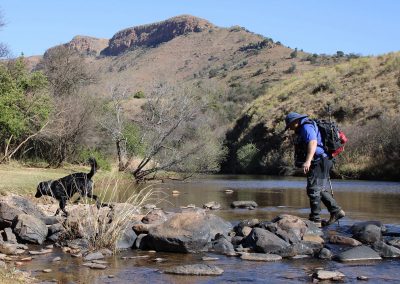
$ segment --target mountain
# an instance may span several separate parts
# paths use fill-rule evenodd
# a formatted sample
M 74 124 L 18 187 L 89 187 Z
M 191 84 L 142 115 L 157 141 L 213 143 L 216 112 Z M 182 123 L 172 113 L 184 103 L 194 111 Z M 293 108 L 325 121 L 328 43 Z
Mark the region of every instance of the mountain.
M 303 51 L 286 47 L 278 41 L 253 33 L 241 27 L 237 26 L 226 28 L 216 26 L 206 20 L 188 15 L 183 15 L 156 23 L 128 28 L 117 32 L 111 39 L 99 39 L 87 36 L 77 36 L 64 45 L 76 51 L 82 55 L 90 67 L 99 77 L 98 84 L 90 87 L 90 92 L 94 92 L 101 96 L 106 94 L 107 86 L 115 84 L 122 84 L 133 92 L 142 91 L 146 93 L 150 92 L 154 85 L 160 82 L 168 83 L 172 85 L 204 86 L 215 91 L 223 92 L 228 99 L 236 102 L 247 103 L 263 93 L 265 89 L 282 80 L 315 68 L 320 65 L 326 65 L 333 64 L 344 59 L 337 57 L 312 55 Z

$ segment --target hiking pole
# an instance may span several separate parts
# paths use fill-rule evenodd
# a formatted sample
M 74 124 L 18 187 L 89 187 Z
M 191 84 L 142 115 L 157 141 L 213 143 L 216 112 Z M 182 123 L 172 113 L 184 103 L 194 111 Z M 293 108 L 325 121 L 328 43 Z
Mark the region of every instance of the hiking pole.
M 333 189 L 331 181 L 331 180 L 330 176 L 328 179 L 330 187 L 330 189 L 332 197 L 334 197 Z

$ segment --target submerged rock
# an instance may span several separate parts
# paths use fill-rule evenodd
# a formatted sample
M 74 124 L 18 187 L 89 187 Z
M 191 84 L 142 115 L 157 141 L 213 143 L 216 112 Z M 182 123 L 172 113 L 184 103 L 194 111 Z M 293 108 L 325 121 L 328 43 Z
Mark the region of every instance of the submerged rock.
M 380 260 L 382 259 L 378 253 L 369 247 L 362 245 L 364 246 L 359 246 L 343 252 L 338 255 L 338 260 L 343 262 L 350 261 L 357 261 L 376 260 Z
M 217 210 L 221 208 L 221 204 L 217 202 L 213 201 L 203 204 L 203 208 L 213 210 Z
M 100 252 L 96 252 L 94 253 L 90 253 L 83 258 L 86 261 L 90 261 L 95 260 L 104 259 L 104 255 Z
M 198 275 L 211 276 L 215 276 L 222 275 L 224 271 L 224 270 L 218 267 L 213 265 L 199 264 L 195 264 L 191 265 L 187 265 L 179 266 L 165 270 L 164 272 L 169 274 L 190 275 Z

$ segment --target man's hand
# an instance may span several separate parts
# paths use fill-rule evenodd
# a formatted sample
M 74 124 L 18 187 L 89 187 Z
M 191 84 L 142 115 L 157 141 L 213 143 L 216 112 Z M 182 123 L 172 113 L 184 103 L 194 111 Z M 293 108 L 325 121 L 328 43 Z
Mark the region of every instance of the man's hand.
M 307 174 L 309 172 L 311 164 L 311 161 L 307 161 L 303 164 L 302 168 L 303 166 L 303 170 L 304 174 Z

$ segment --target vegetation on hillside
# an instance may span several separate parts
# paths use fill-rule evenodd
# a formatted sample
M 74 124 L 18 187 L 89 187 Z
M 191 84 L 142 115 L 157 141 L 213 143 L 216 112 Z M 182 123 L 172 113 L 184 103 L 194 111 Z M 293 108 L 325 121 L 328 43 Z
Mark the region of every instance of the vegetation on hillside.
M 327 118 L 325 107 L 329 102 L 334 106 L 333 116 L 341 125 L 350 139 L 345 151 L 338 160 L 337 168 L 340 174 L 351 177 L 398 179 L 399 175 L 400 134 L 397 130 L 398 126 L 400 102 L 400 53 L 391 53 L 383 56 L 352 59 L 348 62 L 328 67 L 322 67 L 298 76 L 294 76 L 268 89 L 265 95 L 255 100 L 237 121 L 236 125 L 227 133 L 227 145 L 229 149 L 228 159 L 223 166 L 223 171 L 232 172 L 282 173 L 292 165 L 292 156 L 290 139 L 287 135 L 282 133 L 285 115 L 291 111 L 307 114 L 315 118 Z M 238 155 L 238 150 L 249 144 L 253 144 L 260 150 L 253 160 L 243 167 Z

